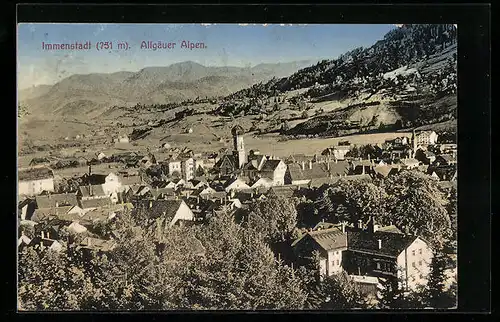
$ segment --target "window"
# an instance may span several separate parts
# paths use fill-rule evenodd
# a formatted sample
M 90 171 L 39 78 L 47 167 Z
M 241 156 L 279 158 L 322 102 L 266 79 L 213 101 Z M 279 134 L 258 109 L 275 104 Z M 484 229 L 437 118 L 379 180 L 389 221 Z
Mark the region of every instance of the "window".
M 415 256 L 415 250 L 412 250 L 412 256 Z
M 419 249 L 419 253 L 421 256 L 422 252 L 422 249 Z
M 377 270 L 380 270 L 381 269 L 381 265 L 378 261 L 376 264 Z
M 336 265 L 339 266 L 340 262 L 339 264 L 339 260 L 336 260 Z
M 414 262 L 412 262 L 412 266 L 415 268 L 416 267 L 416 263 Z
M 422 261 L 419 261 L 418 264 L 420 266 L 422 266 Z

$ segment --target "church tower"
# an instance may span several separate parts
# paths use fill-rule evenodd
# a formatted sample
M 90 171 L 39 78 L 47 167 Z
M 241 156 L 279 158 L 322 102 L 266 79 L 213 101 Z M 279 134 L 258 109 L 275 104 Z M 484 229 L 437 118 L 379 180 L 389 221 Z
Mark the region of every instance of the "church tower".
M 243 137 L 244 131 L 242 127 L 238 125 L 234 126 L 231 131 L 233 138 L 233 144 L 234 152 L 237 158 L 238 166 L 240 168 L 242 168 L 246 161 L 246 156 Z

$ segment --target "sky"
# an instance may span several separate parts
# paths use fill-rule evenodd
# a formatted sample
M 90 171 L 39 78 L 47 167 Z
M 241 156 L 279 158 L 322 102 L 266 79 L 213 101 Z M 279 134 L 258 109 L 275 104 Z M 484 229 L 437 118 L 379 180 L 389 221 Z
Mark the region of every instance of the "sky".
M 310 60 L 333 59 L 346 52 L 360 46 L 369 47 L 382 38 L 390 30 L 397 27 L 392 24 L 363 25 L 359 24 L 286 25 L 274 24 L 262 25 L 240 24 L 29 24 L 18 24 L 17 66 L 18 74 L 18 85 L 20 89 L 43 84 L 53 84 L 73 74 L 108 73 L 123 71 L 138 71 L 143 68 L 154 66 L 165 66 L 184 61 L 193 61 L 206 66 L 229 66 L 246 67 L 264 63 L 290 62 L 300 60 Z M 42 43 L 54 44 L 82 42 L 90 41 L 92 48 L 88 50 L 42 50 Z M 176 46 L 172 49 L 153 50 L 140 48 L 143 41 L 177 42 Z M 203 42 L 207 48 L 199 49 L 181 49 L 180 44 L 184 40 L 196 43 Z M 96 50 L 96 42 L 113 42 L 113 50 Z M 118 42 L 127 42 L 129 50 L 118 49 Z

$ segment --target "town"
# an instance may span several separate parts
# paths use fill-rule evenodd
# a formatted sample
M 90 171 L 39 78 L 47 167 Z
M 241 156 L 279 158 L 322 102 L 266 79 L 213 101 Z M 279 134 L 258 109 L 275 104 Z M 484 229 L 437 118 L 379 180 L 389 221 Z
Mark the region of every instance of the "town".
M 360 292 L 364 303 L 377 306 L 388 291 L 388 285 L 396 285 L 392 291 L 405 295 L 426 287 L 432 274 L 432 264 L 436 248 L 446 249 L 445 289 L 451 289 L 456 282 L 456 245 L 452 237 L 456 235 L 456 218 L 451 218 L 451 233 L 436 234 L 439 221 L 435 220 L 431 228 L 425 222 L 414 223 L 411 214 L 398 214 L 399 205 L 409 201 L 396 201 L 393 214 L 385 215 L 379 212 L 385 199 L 409 192 L 396 191 L 398 183 L 406 187 L 402 190 L 412 189 L 413 184 L 432 184 L 449 197 L 456 192 L 457 170 L 457 144 L 448 140 L 442 140 L 435 131 L 413 131 L 412 135 L 389 140 L 380 145 L 356 146 L 345 140 L 314 155 L 293 155 L 282 157 L 261 154 L 257 149 L 247 151 L 245 147 L 245 129 L 237 124 L 231 129 L 232 149 L 222 149 L 213 153 L 199 153 L 187 147 L 173 147 L 167 143 L 158 144 L 157 148 L 144 151 L 128 151 L 110 155 L 100 152 L 93 158 L 82 161 L 88 171 L 67 176 L 59 174 L 60 169 L 80 166 L 77 161 L 71 162 L 34 158 L 29 167 L 18 170 L 19 234 L 18 247 L 20 253 L 30 249 L 36 252 L 77 252 L 89 259 L 111 254 L 118 249 L 123 238 L 117 229 L 103 229 L 124 218 L 138 218 L 143 227 L 156 227 L 168 235 L 170 230 L 178 228 L 187 230 L 209 225 L 213 219 L 223 215 L 250 226 L 256 217 L 264 221 L 262 233 L 273 246 L 274 259 L 294 271 L 302 267 L 314 267 L 321 280 L 341 274 Z M 190 251 L 201 257 L 207 256 L 209 246 L 190 234 Z M 268 219 L 286 211 L 290 205 L 295 215 L 291 225 L 282 224 L 282 218 Z M 381 185 L 393 192 L 384 198 L 378 195 Z M 342 187 L 358 191 L 359 196 L 345 194 Z M 261 205 L 268 203 L 273 214 L 264 214 Z M 128 142 L 129 138 L 125 135 L 116 139 L 118 143 Z M 268 234 L 265 229 L 275 229 Z

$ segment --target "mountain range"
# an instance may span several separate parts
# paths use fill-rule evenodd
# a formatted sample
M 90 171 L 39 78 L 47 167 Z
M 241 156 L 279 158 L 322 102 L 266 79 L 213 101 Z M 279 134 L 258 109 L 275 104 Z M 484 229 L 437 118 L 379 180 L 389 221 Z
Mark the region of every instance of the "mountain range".
M 20 105 L 32 114 L 44 114 L 49 113 L 53 115 L 72 116 L 84 115 L 113 106 L 131 106 L 137 104 L 164 104 L 202 97 L 224 96 L 261 81 L 266 81 L 274 77 L 282 77 L 287 76 L 306 66 L 311 65 L 315 61 L 306 60 L 286 63 L 266 64 L 260 64 L 253 67 L 209 67 L 190 61 L 182 62 L 163 67 L 146 67 L 137 72 L 119 72 L 107 74 L 96 73 L 83 75 L 73 75 L 66 78 L 53 85 L 42 85 L 31 88 L 20 90 L 18 94 Z
M 391 31 L 369 48 L 357 48 L 346 53 L 335 59 L 324 60 L 302 69 L 287 77 L 273 79 L 266 83 L 260 83 L 232 94 L 226 98 L 216 111 L 220 115 L 237 117 L 243 115 L 260 114 L 265 107 L 262 102 L 279 95 L 287 95 L 289 104 L 288 109 L 302 111 L 307 108 L 308 119 L 297 124 L 286 133 L 293 135 L 309 135 L 332 136 L 356 133 L 362 128 L 369 130 L 377 130 L 383 128 L 406 128 L 441 122 L 456 120 L 457 92 L 457 27 L 453 25 L 438 25 L 420 24 L 418 25 L 404 25 Z M 284 107 L 276 106 L 270 111 L 275 114 Z

